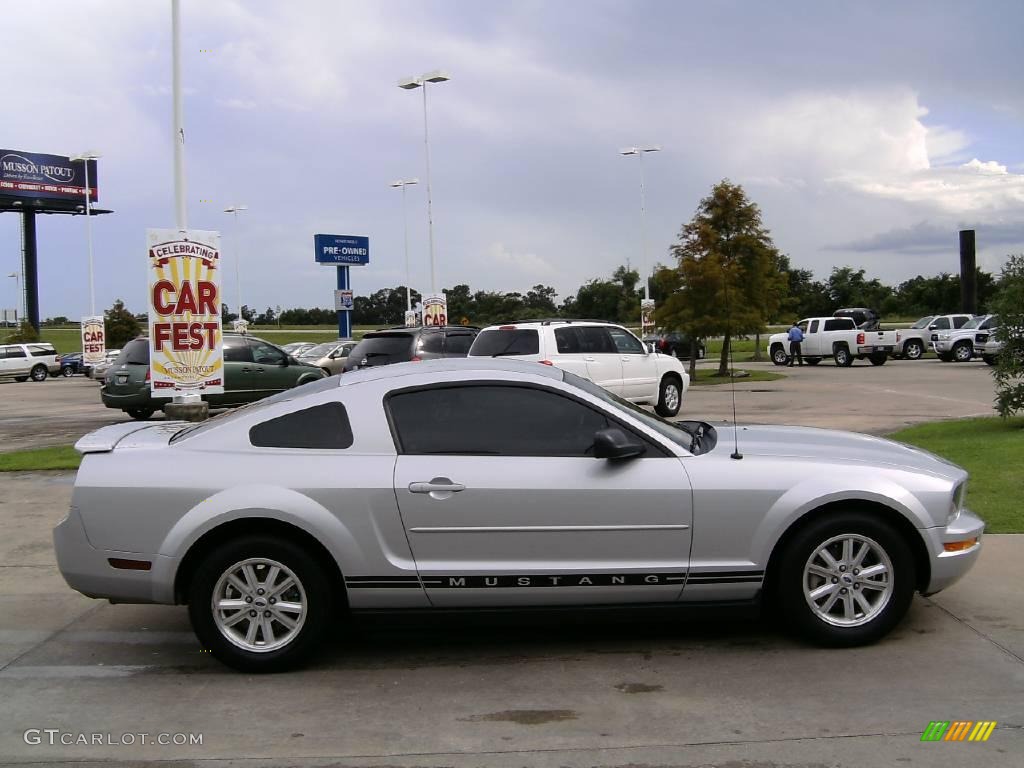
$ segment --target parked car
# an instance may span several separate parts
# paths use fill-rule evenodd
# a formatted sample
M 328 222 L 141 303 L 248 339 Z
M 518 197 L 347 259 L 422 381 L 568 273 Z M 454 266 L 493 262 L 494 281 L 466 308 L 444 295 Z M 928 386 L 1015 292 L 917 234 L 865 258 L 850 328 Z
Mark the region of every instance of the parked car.
M 346 373 L 357 369 L 410 361 L 414 362 L 449 357 L 465 357 L 479 330 L 475 327 L 459 326 L 427 326 L 409 328 L 401 327 L 368 332 L 348 354 L 342 369 Z
M 798 324 L 804 334 L 801 352 L 804 361 L 811 365 L 817 365 L 823 359 L 829 357 L 834 359 L 837 366 L 850 367 L 855 359 L 868 359 L 872 365 L 883 365 L 896 346 L 896 331 L 868 330 L 858 329 L 853 317 L 819 317 L 800 320 Z M 771 335 L 768 340 L 767 349 L 769 356 L 776 365 L 788 365 L 789 357 L 788 331 Z
M 59 375 L 68 377 L 82 372 L 83 362 L 83 355 L 81 352 L 65 354 L 61 356 Z
M 995 335 L 996 328 L 992 328 L 983 332 L 979 332 L 976 336 L 975 347 L 976 351 L 987 365 L 994 366 L 998 363 L 998 357 L 1002 350 L 1003 345 L 1002 341 L 998 340 Z
M 668 355 L 672 355 L 680 359 L 689 359 L 691 354 L 691 339 L 686 333 L 668 332 L 652 334 L 644 337 L 643 341 L 650 351 Z M 697 359 L 703 359 L 706 355 L 706 346 L 703 339 L 697 339 Z
M 853 319 L 857 328 L 861 330 L 878 330 L 881 318 L 879 313 L 874 309 L 859 307 L 854 308 L 842 308 L 837 310 L 833 313 L 833 317 L 847 317 Z
M 303 352 L 316 345 L 316 342 L 292 342 L 281 347 L 282 350 L 296 358 Z
M 95 364 L 84 364 L 83 368 L 86 376 L 94 379 L 98 381 L 103 381 L 104 377 L 111 366 L 121 353 L 122 349 L 106 349 L 104 360 Z
M 186 604 L 200 645 L 228 665 L 251 672 L 279 670 L 307 662 L 328 633 L 337 613 L 613 607 L 654 608 L 706 606 L 754 609 L 763 604 L 787 628 L 820 645 L 855 646 L 878 640 L 900 623 L 916 591 L 929 596 L 955 583 L 978 560 L 984 523 L 965 507 L 966 471 L 925 451 L 872 436 L 802 427 L 746 426 L 738 434 L 743 461 L 734 460 L 733 435 L 701 421 L 668 422 L 559 367 L 475 356 L 374 368 L 326 379 L 197 424 L 115 424 L 91 433 L 76 443 L 82 456 L 68 513 L 53 532 L 57 563 L 67 584 L 87 596 L 122 603 Z M 509 331 L 506 342 L 521 343 L 527 334 Z
M 976 346 L 981 336 L 988 340 L 988 334 L 998 326 L 998 315 L 982 315 L 971 318 L 958 329 L 933 333 L 932 338 L 932 347 L 942 362 L 969 362 L 976 356 L 980 356 L 981 352 Z
M 661 416 L 676 416 L 690 384 L 689 376 L 677 358 L 649 351 L 639 339 L 622 326 L 598 321 L 540 320 L 491 326 L 482 330 L 470 350 L 470 357 L 514 357 L 558 367 L 590 380 L 614 394 L 634 403 L 652 405 Z
M 931 337 L 932 333 L 961 327 L 966 322 L 971 319 L 972 315 L 966 314 L 947 314 L 949 315 L 928 316 L 921 318 L 908 329 L 901 329 L 897 330 L 896 348 L 893 356 L 913 360 L 920 359 L 924 352 L 931 348 Z
M 9 377 L 21 382 L 31 379 L 37 382 L 45 381 L 49 375 L 58 375 L 60 371 L 60 357 L 50 343 L 33 342 L 33 343 L 0 344 L 0 377 Z
M 312 346 L 293 356 L 300 362 L 310 365 L 314 365 L 321 368 L 329 375 L 341 373 L 347 358 L 352 349 L 356 346 L 357 342 L 349 340 L 340 340 Z
M 324 377 L 325 373 L 320 367 L 304 364 L 295 360 L 279 348 L 259 338 L 224 333 L 224 393 L 202 395 L 212 408 L 229 408 L 252 402 Z M 150 385 L 150 355 L 148 338 L 138 337 L 127 344 L 106 374 L 100 392 L 102 403 L 108 407 L 122 410 L 135 419 L 144 420 L 149 418 L 158 410 L 162 410 L 170 400 L 170 396 L 157 398 L 152 396 Z

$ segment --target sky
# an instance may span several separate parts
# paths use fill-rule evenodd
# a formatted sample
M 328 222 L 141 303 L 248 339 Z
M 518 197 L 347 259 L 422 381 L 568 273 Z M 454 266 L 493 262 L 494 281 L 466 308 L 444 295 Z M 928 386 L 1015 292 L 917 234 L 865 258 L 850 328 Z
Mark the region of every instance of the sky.
M 779 249 L 823 280 L 834 266 L 850 265 L 890 283 L 958 269 L 957 229 L 976 228 L 980 267 L 997 272 L 1007 254 L 1024 251 L 1024 90 L 1020 86 L 1019 30 L 1024 26 L 1024 3 L 992 0 L 983 6 L 937 1 L 835 3 L 564 0 L 437 0 L 430 2 L 315 0 L 182 0 L 188 226 L 223 232 L 226 303 L 236 305 L 235 260 L 239 258 L 242 302 L 255 308 L 332 305 L 334 274 L 313 262 L 313 233 L 368 235 L 371 265 L 352 269 L 357 295 L 405 283 L 402 194 L 390 181 L 418 176 L 406 192 L 412 285 L 430 291 L 422 91 L 397 88 L 399 79 L 442 68 L 452 80 L 428 87 L 428 112 L 438 288 L 467 282 L 474 290 L 525 291 L 537 283 L 555 286 L 561 298 L 626 262 L 642 271 L 670 260 L 668 249 L 714 184 L 725 177 L 744 186 Z M 98 310 L 121 298 L 136 312 L 146 309 L 145 229 L 174 227 L 169 0 L 43 0 L 4 6 L 0 68 L 11 75 L 0 85 L 0 148 L 60 154 L 99 150 L 99 205 L 116 212 L 93 220 Z M 78 317 L 89 312 L 85 223 L 82 217 L 38 217 L 41 315 Z M 19 219 L 0 215 L 0 272 L 20 270 Z M 661 145 L 662 151 L 639 158 L 618 153 L 632 145 Z M 15 280 L 0 283 L 0 306 L 15 305 Z M 640 216 L 641 161 L 646 190 L 645 227 Z M 222 210 L 235 203 L 249 206 L 236 220 Z

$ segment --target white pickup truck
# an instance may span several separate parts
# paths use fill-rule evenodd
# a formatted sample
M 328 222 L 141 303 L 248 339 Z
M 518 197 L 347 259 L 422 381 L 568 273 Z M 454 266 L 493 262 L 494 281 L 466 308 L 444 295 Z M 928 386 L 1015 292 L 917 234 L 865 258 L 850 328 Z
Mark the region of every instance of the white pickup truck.
M 848 317 L 816 317 L 801 320 L 798 324 L 804 335 L 801 351 L 804 361 L 811 365 L 815 365 L 825 358 L 833 358 L 838 366 L 847 367 L 853 364 L 854 359 L 867 359 L 874 365 L 883 365 L 894 350 L 896 343 L 896 331 L 866 330 L 858 329 L 853 319 Z M 768 341 L 768 354 L 776 365 L 787 365 L 789 361 L 788 331 L 771 335 Z

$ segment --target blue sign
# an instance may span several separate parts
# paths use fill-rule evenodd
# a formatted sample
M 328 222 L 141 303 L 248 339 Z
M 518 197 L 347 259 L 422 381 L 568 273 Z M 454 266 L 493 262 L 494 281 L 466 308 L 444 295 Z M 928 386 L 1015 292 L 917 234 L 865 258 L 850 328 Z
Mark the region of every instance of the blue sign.
M 85 162 L 89 163 L 90 202 L 98 201 L 96 160 L 71 161 L 69 157 L 0 149 L 0 196 L 84 200 L 85 190 Z
M 344 235 L 316 234 L 314 238 L 315 250 L 315 259 L 317 263 L 331 265 L 365 265 L 369 263 L 369 237 Z

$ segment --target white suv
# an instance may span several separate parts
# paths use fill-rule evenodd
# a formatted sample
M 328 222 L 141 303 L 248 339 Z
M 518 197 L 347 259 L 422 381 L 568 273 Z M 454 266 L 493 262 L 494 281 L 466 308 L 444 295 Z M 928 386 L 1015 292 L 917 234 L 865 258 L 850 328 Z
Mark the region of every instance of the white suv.
M 0 345 L 0 377 L 12 377 L 19 381 L 24 381 L 31 377 L 35 381 L 45 381 L 48 375 L 57 375 L 60 371 L 60 359 L 51 343 L 29 343 L 27 344 L 6 344 Z
M 555 366 L 590 380 L 614 394 L 634 403 L 653 405 L 659 415 L 668 417 L 677 415 L 690 382 L 688 375 L 677 357 L 649 352 L 638 338 L 621 326 L 597 321 L 546 320 L 520 322 L 487 327 L 478 334 L 469 351 L 469 356 L 494 357 L 513 357 Z

